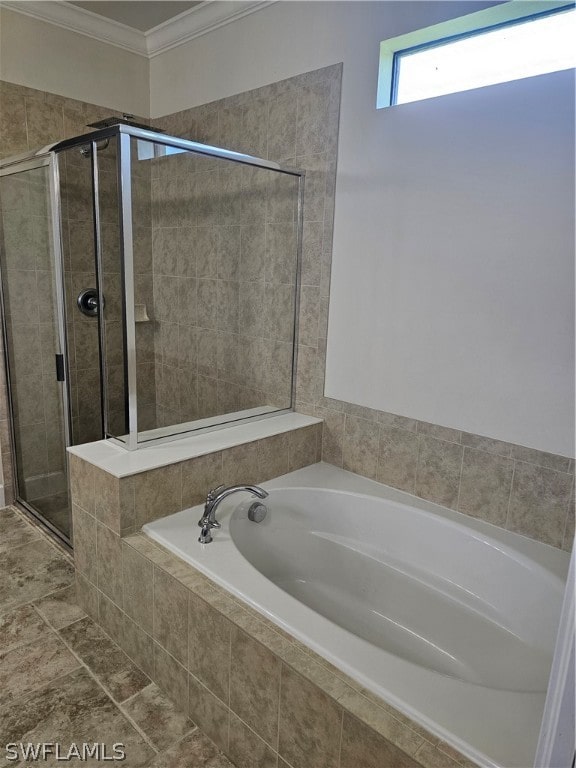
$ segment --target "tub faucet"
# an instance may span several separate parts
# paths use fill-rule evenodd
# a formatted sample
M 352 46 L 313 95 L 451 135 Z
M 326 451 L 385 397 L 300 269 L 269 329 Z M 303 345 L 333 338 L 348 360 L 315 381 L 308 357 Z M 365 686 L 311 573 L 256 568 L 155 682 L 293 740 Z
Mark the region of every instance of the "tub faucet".
M 203 544 L 207 544 L 213 541 L 211 533 L 212 528 L 220 529 L 221 525 L 216 519 L 215 514 L 218 506 L 225 498 L 233 493 L 244 491 L 249 492 L 261 499 L 267 498 L 268 492 L 256 485 L 236 485 L 227 487 L 221 485 L 208 492 L 203 515 L 198 524 L 201 528 L 201 532 L 198 541 Z

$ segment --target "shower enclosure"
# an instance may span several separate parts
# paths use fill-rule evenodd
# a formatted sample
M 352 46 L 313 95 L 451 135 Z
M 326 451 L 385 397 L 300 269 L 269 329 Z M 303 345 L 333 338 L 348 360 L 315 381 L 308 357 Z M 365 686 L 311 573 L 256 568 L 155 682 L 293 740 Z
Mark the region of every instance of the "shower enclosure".
M 67 543 L 70 539 L 66 446 L 109 438 L 128 450 L 242 420 L 261 418 L 293 407 L 302 216 L 303 173 L 261 159 L 167 135 L 127 121 L 114 119 L 93 125 L 97 130 L 37 151 L 0 162 L 0 254 L 2 308 L 16 498 Z

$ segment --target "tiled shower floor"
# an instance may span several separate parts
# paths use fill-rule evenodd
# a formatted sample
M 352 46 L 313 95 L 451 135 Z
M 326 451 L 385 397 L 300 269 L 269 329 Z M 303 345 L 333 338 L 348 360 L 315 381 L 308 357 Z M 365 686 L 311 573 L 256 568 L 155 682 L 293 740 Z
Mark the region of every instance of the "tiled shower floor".
M 223 754 L 159 690 L 76 604 L 72 561 L 16 508 L 0 509 L 0 768 L 11 766 L 55 766 L 64 764 L 54 759 L 21 762 L 10 760 L 5 746 L 10 743 L 59 743 L 61 754 L 67 754 L 70 744 L 105 743 L 111 756 L 113 744 L 123 743 L 126 758 L 117 764 L 131 768 L 234 768 Z M 87 763 L 109 765 L 113 762 L 92 759 Z M 72 759 L 68 765 L 80 764 L 80 760 Z

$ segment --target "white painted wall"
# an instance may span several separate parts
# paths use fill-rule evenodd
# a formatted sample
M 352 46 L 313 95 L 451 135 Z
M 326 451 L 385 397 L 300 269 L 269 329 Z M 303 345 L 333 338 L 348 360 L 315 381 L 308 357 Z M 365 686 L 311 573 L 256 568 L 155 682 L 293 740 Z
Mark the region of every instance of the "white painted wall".
M 574 455 L 574 83 L 572 73 L 561 73 L 379 111 L 375 109 L 379 41 L 490 5 L 458 2 L 279 3 L 151 60 L 151 111 L 156 117 L 343 60 L 344 65 L 326 387 L 329 396 L 553 452 Z
M 14 83 L 145 117 L 149 115 L 149 62 L 147 58 L 101 42 L 88 37 L 1 7 L 0 12 L 0 79 Z
M 326 384 L 326 395 L 568 456 L 574 452 L 574 75 L 568 71 L 379 111 L 364 130 L 360 145 L 348 139 L 340 156 Z

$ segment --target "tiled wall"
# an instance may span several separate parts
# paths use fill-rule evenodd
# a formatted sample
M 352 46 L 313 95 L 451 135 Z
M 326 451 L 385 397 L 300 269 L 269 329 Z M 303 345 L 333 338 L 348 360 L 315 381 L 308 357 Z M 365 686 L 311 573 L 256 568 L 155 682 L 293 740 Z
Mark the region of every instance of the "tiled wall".
M 73 505 L 92 514 L 104 528 L 123 536 L 138 530 L 146 523 L 200 503 L 205 500 L 208 490 L 219 485 L 263 482 L 320 460 L 321 440 L 321 423 L 281 434 L 189 460 L 119 479 L 75 456 L 70 454 L 70 484 Z M 77 526 L 74 541 L 76 559 L 96 558 L 96 551 L 83 549 L 84 528 L 80 521 Z M 108 570 L 107 558 L 103 557 L 99 567 Z
M 183 419 L 195 393 L 185 390 L 196 375 L 197 412 L 198 417 L 265 404 L 285 406 L 289 399 L 292 351 L 291 336 L 295 239 L 294 219 L 295 185 L 291 177 L 272 176 L 269 172 L 207 160 L 196 161 L 193 175 L 187 177 L 191 196 L 195 190 L 200 202 L 192 219 L 183 201 L 184 184 L 177 171 L 188 170 L 177 156 L 164 160 L 153 182 L 153 200 L 168 200 L 170 204 L 155 217 L 153 249 L 155 278 L 155 302 L 161 299 L 160 347 L 164 350 L 161 370 L 167 371 L 172 388 L 165 393 L 168 403 L 179 403 Z M 316 358 L 324 353 L 327 316 L 327 293 L 331 247 L 341 74 L 340 64 L 162 118 L 152 122 L 172 134 L 250 154 L 305 170 L 304 231 L 297 393 L 307 392 Z M 187 299 L 181 305 L 179 336 L 185 340 L 179 363 L 179 376 L 172 374 L 170 358 L 179 289 Z M 197 360 L 182 353 L 188 349 L 197 349 Z M 196 294 L 195 312 L 190 311 L 189 297 Z M 180 398 L 173 387 L 182 380 Z
M 153 264 L 156 365 L 157 427 L 261 406 L 290 407 L 292 344 L 295 298 L 297 185 L 293 177 L 217 159 L 176 155 L 154 162 L 152 168 Z
M 574 534 L 574 460 L 483 437 L 322 397 L 314 404 L 302 404 L 300 410 L 324 419 L 322 459 L 343 468 L 556 547 L 571 551 Z
M 473 764 L 448 745 L 383 702 L 239 600 L 141 534 L 121 538 L 105 524 L 99 505 L 101 476 L 86 466 L 72 465 L 75 509 L 77 593 L 82 606 L 203 731 L 241 768 L 256 766 L 294 768 L 383 768 L 474 768 Z M 191 468 L 183 464 L 183 478 Z M 265 454 L 275 453 L 269 444 Z
M 44 376 L 29 393 L 35 404 L 33 408 L 29 397 L 24 409 L 29 414 L 39 414 L 39 408 L 50 410 L 50 419 L 35 420 L 34 424 L 44 423 L 43 436 L 27 424 L 24 442 L 24 474 L 38 479 L 35 483 L 40 489 L 42 477 L 47 490 L 62 491 L 64 448 L 61 440 L 58 407 L 53 397 L 44 398 L 37 396 L 54 376 L 53 311 L 51 269 L 42 229 L 46 229 L 46 189 L 34 189 L 33 196 L 21 202 L 19 217 L 11 214 L 12 226 L 19 235 L 15 242 L 21 255 L 37 254 L 44 262 L 39 266 L 21 259 L 20 271 L 27 273 L 21 283 L 25 293 L 17 303 L 27 315 L 24 325 L 29 328 L 28 336 L 19 346 L 29 361 L 32 377 Z M 101 107 L 0 81 L 0 157 L 7 157 L 88 131 L 86 124 L 113 113 Z M 68 298 L 71 303 L 75 289 L 94 286 L 93 245 L 86 214 L 90 162 L 77 155 L 63 158 L 63 181 L 66 192 L 63 197 L 63 239 Z M 83 318 L 74 307 L 70 307 L 68 328 L 74 424 L 78 439 L 93 439 L 95 405 L 99 403 L 97 394 L 98 378 L 93 375 L 97 349 L 95 323 Z M 3 384 L 1 395 L 0 444 L 7 502 L 12 502 L 14 494 L 5 388 Z M 24 216 L 26 206 L 35 201 L 44 208 L 41 216 Z M 42 310 L 34 321 L 38 306 Z M 41 218 L 43 226 L 34 226 Z M 40 371 L 37 360 L 43 360 Z

